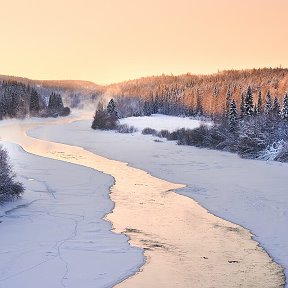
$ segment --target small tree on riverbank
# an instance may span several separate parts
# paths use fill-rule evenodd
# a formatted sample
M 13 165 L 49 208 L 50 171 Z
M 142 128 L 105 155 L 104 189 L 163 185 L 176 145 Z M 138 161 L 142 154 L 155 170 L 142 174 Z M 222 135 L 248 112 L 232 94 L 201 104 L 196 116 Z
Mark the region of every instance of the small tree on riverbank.
M 4 203 L 4 202 L 12 200 L 16 198 L 19 198 L 22 193 L 24 192 L 24 188 L 22 184 L 15 180 L 15 174 L 12 169 L 11 165 L 9 164 L 7 152 L 1 147 L 0 148 L 0 204 Z

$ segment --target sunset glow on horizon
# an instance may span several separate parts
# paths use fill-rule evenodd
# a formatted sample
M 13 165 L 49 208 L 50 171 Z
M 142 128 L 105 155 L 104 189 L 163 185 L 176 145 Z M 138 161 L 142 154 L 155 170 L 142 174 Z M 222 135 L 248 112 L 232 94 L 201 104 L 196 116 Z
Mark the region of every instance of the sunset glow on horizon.
M 107 84 L 147 76 L 173 73 L 174 75 L 186 73 L 201 74 L 215 73 L 219 70 L 288 66 L 287 50 L 288 52 L 287 24 L 288 0 L 182 0 L 175 1 L 153 0 L 105 0 L 52 0 L 48 1 L 30 0 L 12 0 L 1 3 L 1 15 L 0 19 L 1 35 L 0 58 L 0 74 L 26 77 L 34 79 L 62 79 L 89 80 L 99 84 Z

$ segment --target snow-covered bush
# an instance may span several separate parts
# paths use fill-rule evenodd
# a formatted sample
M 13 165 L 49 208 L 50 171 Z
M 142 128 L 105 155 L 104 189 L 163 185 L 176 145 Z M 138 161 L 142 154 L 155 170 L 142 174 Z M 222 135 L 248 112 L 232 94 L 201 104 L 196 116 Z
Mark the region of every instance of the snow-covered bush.
M 206 147 L 206 144 L 205 144 L 207 137 L 208 133 L 208 129 L 206 126 L 202 125 L 200 127 L 192 130 L 190 129 L 180 129 L 176 131 L 177 139 L 177 144 L 182 145 L 190 145 L 198 147 Z
M 123 125 L 118 125 L 117 128 L 117 132 L 122 133 L 133 133 L 138 131 L 134 126 L 130 126 L 126 124 L 121 124 Z
M 275 161 L 284 162 L 288 162 L 288 142 L 285 142 L 282 147 L 280 151 L 278 153 L 274 159 Z
M 286 153 L 288 153 L 288 148 L 287 146 L 286 149 L 283 148 L 288 144 L 285 141 L 281 140 L 280 141 L 274 142 L 263 151 L 261 152 L 259 157 L 257 158 L 264 160 L 276 160 L 280 154 L 282 155 L 278 158 L 281 159 L 286 157 L 283 155 L 285 154 L 284 150 L 286 150 Z M 286 156 L 288 160 L 288 154 Z M 284 151 L 284 154 L 283 153 Z
M 157 135 L 157 131 L 154 129 L 147 127 L 148 128 L 144 128 L 142 131 L 142 134 L 145 135 Z
M 15 174 L 12 169 L 11 165 L 9 164 L 7 152 L 0 147 L 0 204 L 4 203 L 4 202 L 12 200 L 16 198 L 19 198 L 22 193 L 24 192 L 24 188 L 23 185 L 15 180 Z
M 162 131 L 158 132 L 157 136 L 161 138 L 167 138 L 169 134 L 169 131 L 167 130 L 160 130 Z

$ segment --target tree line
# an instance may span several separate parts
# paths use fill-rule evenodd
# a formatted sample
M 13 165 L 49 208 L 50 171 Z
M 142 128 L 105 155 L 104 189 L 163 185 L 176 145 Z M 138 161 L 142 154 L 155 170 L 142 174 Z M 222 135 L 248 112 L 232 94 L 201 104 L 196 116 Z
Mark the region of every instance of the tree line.
M 46 117 L 56 115 L 67 115 L 70 113 L 70 109 L 68 107 L 64 107 L 61 95 L 53 92 L 50 94 L 48 103 L 46 103 L 46 99 L 39 94 L 35 88 L 16 81 L 3 81 L 0 84 L 0 120 L 4 118 L 23 118 L 27 116 L 35 116 Z
M 235 100 L 235 104 L 240 107 L 242 96 L 245 95 L 247 87 L 250 87 L 253 94 L 261 92 L 265 96 L 269 90 L 273 97 L 277 96 L 279 102 L 283 102 L 283 97 L 288 88 L 288 69 L 278 68 L 265 68 L 263 69 L 258 69 L 235 71 L 225 71 L 210 75 L 196 75 L 186 74 L 178 76 L 168 75 L 149 77 L 124 82 L 107 86 L 105 94 L 114 99 L 118 107 L 119 117 L 147 115 L 154 113 L 160 113 L 170 115 L 184 115 L 189 116 L 202 115 L 210 117 L 213 119 L 224 116 L 226 112 L 227 94 Z

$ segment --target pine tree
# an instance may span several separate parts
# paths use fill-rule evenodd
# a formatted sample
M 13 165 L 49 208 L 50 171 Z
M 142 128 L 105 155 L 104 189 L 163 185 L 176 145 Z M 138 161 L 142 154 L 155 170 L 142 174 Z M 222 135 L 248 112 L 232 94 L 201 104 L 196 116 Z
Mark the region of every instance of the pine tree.
M 286 93 L 284 97 L 283 103 L 282 114 L 282 119 L 287 120 L 288 122 L 288 93 Z
M 29 108 L 30 112 L 39 112 L 40 108 L 40 96 L 37 92 L 36 90 L 32 89 L 30 99 L 30 103 Z
M 273 109 L 272 111 L 274 116 L 276 117 L 280 116 L 280 107 L 279 103 L 278 98 L 279 97 L 275 96 L 273 104 Z
M 261 90 L 260 89 L 258 96 L 257 108 L 256 112 L 257 110 L 257 115 L 259 115 L 263 113 L 263 109 L 262 96 Z
M 238 122 L 237 117 L 237 109 L 236 104 L 234 99 L 233 98 L 230 104 L 229 119 L 229 128 L 231 131 L 235 131 L 237 127 Z
M 265 115 L 270 116 L 271 116 L 272 112 L 272 100 L 271 96 L 270 91 L 268 91 L 266 97 L 264 111 Z
M 202 101 L 199 91 L 197 91 L 196 106 L 196 114 L 199 116 L 203 114 Z
M 156 94 L 153 100 L 153 113 L 156 114 L 159 112 L 159 106 L 160 106 L 159 102 L 159 98 L 158 94 Z
M 258 112 L 257 107 L 256 105 L 255 105 L 254 104 L 253 115 L 255 116 L 259 115 L 258 114 L 257 110 Z
M 229 116 L 230 111 L 230 107 L 231 101 L 232 93 L 230 89 L 231 88 L 228 88 L 226 96 L 226 100 L 225 113 L 225 118 L 228 118 Z
M 61 95 L 53 92 L 52 93 L 49 98 L 48 107 L 51 111 L 59 112 L 63 110 L 64 107 Z
M 251 87 L 249 86 L 246 93 L 244 107 L 244 115 L 247 116 L 253 116 L 254 112 L 253 114 L 253 95 Z
M 151 107 L 150 103 L 148 101 L 144 101 L 143 110 L 144 117 L 145 116 L 150 116 L 152 114 Z
M 244 95 L 242 92 L 241 96 L 240 111 L 240 118 L 242 119 L 245 115 L 245 102 L 244 98 L 245 100 Z
M 111 114 L 113 114 L 115 111 L 116 105 L 113 99 L 111 99 L 108 104 L 107 107 L 107 112 Z

